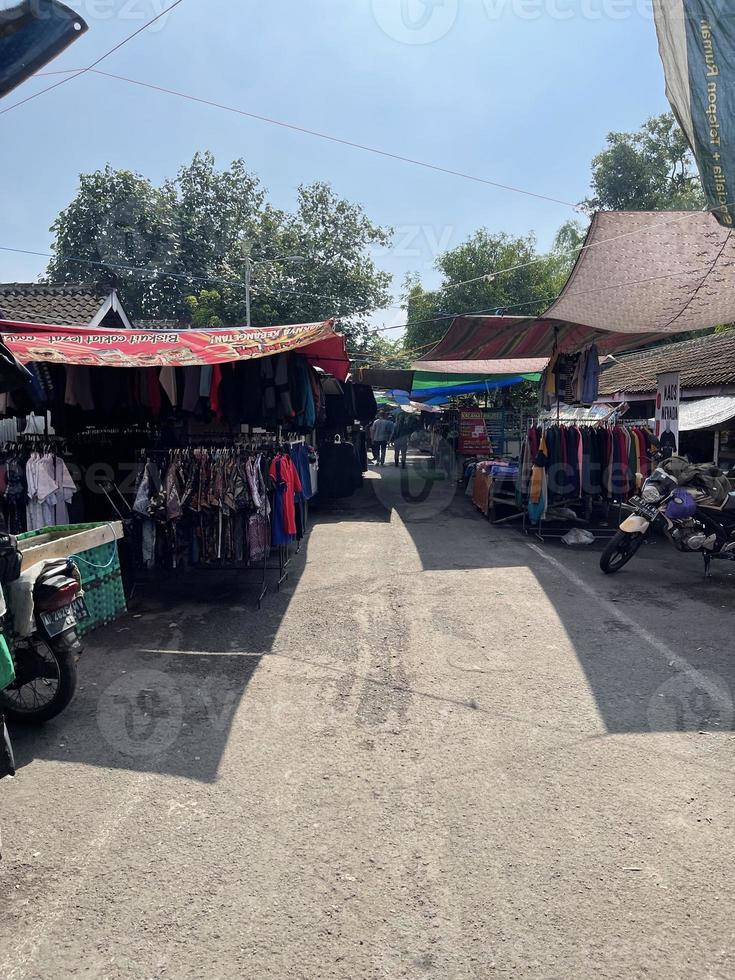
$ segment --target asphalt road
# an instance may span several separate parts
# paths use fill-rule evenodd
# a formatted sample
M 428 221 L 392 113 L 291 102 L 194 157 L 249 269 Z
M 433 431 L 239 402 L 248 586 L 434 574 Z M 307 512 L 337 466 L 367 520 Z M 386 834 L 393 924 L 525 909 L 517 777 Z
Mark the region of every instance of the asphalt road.
M 81 665 L 81 688 L 71 709 L 40 732 L 14 733 L 21 772 L 0 784 L 4 855 L 0 868 L 0 978 L 387 978 L 590 977 L 733 978 L 735 812 L 733 797 L 735 662 L 732 645 L 735 578 L 723 564 L 705 584 L 699 563 L 652 543 L 621 574 L 606 579 L 597 569 L 600 547 L 575 550 L 488 525 L 447 481 L 420 478 L 415 467 L 404 474 L 390 468 L 372 475 L 363 492 L 319 514 L 282 590 L 253 610 L 253 579 L 209 574 L 138 593 L 131 615 L 95 634 Z

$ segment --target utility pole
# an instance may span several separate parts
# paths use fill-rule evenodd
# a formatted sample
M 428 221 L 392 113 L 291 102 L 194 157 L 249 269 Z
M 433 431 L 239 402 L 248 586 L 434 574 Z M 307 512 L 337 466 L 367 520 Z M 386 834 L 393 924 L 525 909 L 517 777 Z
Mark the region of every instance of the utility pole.
M 270 263 L 302 263 L 306 261 L 303 256 L 295 255 L 277 257 L 270 259 L 253 261 L 249 254 L 244 257 L 245 268 L 244 275 L 246 307 L 246 327 L 250 329 L 251 323 L 251 292 L 252 270 L 254 265 L 262 265 Z
M 249 329 L 251 325 L 251 283 L 252 261 L 248 255 L 245 259 L 245 281 L 246 303 L 246 327 Z

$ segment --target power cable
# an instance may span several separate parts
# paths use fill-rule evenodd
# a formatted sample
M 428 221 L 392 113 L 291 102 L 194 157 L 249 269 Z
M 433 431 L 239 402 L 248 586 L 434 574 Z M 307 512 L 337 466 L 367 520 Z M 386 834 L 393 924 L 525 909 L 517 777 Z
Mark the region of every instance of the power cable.
M 446 167 L 400 154 L 377 147 L 335 136 L 229 105 L 125 76 L 97 70 L 91 66 L 86 71 L 105 77 L 168 95 L 242 116 L 348 147 L 449 175 L 568 207 L 578 212 L 579 206 L 571 202 Z
M 400 324 L 375 328 L 375 333 L 384 333 L 389 331 L 405 329 L 406 327 L 426 324 L 444 320 L 451 320 L 460 316 L 473 316 L 491 314 L 501 310 L 521 309 L 527 306 L 552 303 L 563 294 L 560 293 L 550 297 L 538 297 L 515 303 L 471 311 L 461 311 L 445 314 L 439 313 L 435 316 L 418 320 L 413 320 Z M 644 283 L 697 274 L 703 271 L 708 271 L 709 267 L 698 269 L 685 270 L 680 272 L 610 284 L 593 289 L 573 292 L 566 294 L 571 298 Z M 0 246 L 0 251 L 8 251 L 50 257 L 54 257 L 49 253 L 45 253 Z M 354 311 L 351 315 L 366 315 L 376 311 L 373 309 Z M 201 278 L 175 274 L 179 278 Z M 122 267 L 138 271 L 149 271 L 144 269 L 139 270 L 135 267 Z M 346 319 L 346 316 L 339 316 L 334 319 Z M 89 264 L 102 265 L 103 263 L 92 262 Z M 201 281 L 213 281 L 210 277 Z M 87 324 L 80 324 L 77 326 L 87 326 Z M 61 256 L 62 259 L 67 259 L 67 256 Z M 74 326 L 74 324 L 64 324 L 68 326 Z M 29 310 L 27 315 L 33 315 Z M 89 260 L 78 260 L 84 262 Z
M 93 260 L 66 254 L 57 254 L 39 251 L 0 246 L 0 251 L 55 259 L 68 262 L 121 271 L 146 273 L 148 279 L 159 277 L 206 283 L 217 283 L 223 285 L 242 285 L 242 281 L 210 276 L 203 277 L 187 273 L 176 273 L 168 271 L 160 267 L 148 266 L 139 267 L 123 263 Z
M 496 313 L 500 310 L 504 311 L 541 303 L 546 304 L 552 303 L 562 295 L 561 293 L 555 296 L 546 298 L 542 297 L 514 304 L 507 304 L 482 310 L 457 312 L 449 314 L 439 314 L 435 317 L 421 320 L 409 321 L 405 323 L 389 327 L 377 328 L 381 332 L 397 329 L 404 329 L 409 326 L 420 325 L 446 319 L 453 319 L 460 316 L 475 316 Z M 693 275 L 708 271 L 709 267 L 687 270 L 680 272 L 627 281 L 620 283 L 610 284 L 593 289 L 571 292 L 566 295 L 570 298 L 599 293 L 604 291 L 684 276 Z
M 172 89 L 113 73 L 97 70 L 95 66 L 149 25 L 144 26 L 137 31 L 87 68 L 74 72 L 73 77 L 88 71 L 98 75 L 236 114 L 350 147 L 429 169 L 570 207 L 576 211 L 581 211 L 580 206 L 564 200 L 451 169 L 331 135 Z M 430 290 L 423 291 L 425 295 L 434 295 L 447 290 L 481 281 L 490 281 L 497 276 L 535 265 L 546 261 L 555 253 L 548 253 L 539 258 L 488 272 L 476 277 Z M 651 227 L 637 229 L 557 254 L 561 257 L 578 254 L 585 250 L 648 231 Z M 691 212 L 658 223 L 654 227 L 687 220 Z M 182 1 L 177 1 L 151 21 L 150 24 Z M 706 210 L 720 210 L 729 205 L 723 205 L 719 208 Z M 55 71 L 38 74 L 56 74 Z M 53 87 L 70 79 L 64 79 Z M 404 307 L 380 307 L 384 309 Z
M 159 267 L 138 267 L 122 263 L 103 262 L 65 254 L 57 257 L 52 253 L 1 246 L 0 251 L 50 258 L 98 267 L 128 272 L 144 272 L 149 278 L 155 276 L 193 282 L 212 283 L 223 285 L 242 286 L 242 280 L 211 276 L 204 277 L 186 273 L 173 273 Z M 496 276 L 540 263 L 549 259 L 549 255 L 531 261 L 493 271 L 468 280 L 448 284 L 438 289 L 422 291 L 422 295 L 435 295 L 445 290 L 484 280 L 491 280 Z M 289 289 L 282 287 L 273 288 L 254 286 L 252 291 L 260 296 L 280 295 L 308 296 L 329 303 L 337 301 L 338 297 L 324 297 L 317 293 Z M 571 255 L 650 230 L 650 226 L 643 229 L 637 229 L 594 242 L 558 255 Z M 460 315 L 476 315 L 471 313 L 440 314 L 435 317 L 408 323 L 402 326 L 422 324 Z M 653 228 L 687 220 L 692 211 L 657 223 Z M 503 309 L 519 308 L 546 300 L 540 299 L 515 304 L 503 305 Z M 400 329 L 402 324 L 389 327 L 376 328 L 379 332 Z M 404 309 L 404 306 L 386 305 L 377 309 Z M 364 315 L 374 311 L 370 309 L 348 315 Z M 559 294 L 549 299 L 550 303 L 558 298 Z
M 562 258 L 578 255 L 585 251 L 629 237 L 655 230 L 665 225 L 674 224 L 686 221 L 692 215 L 703 211 L 690 211 L 648 226 L 638 228 L 568 250 L 556 252 L 549 252 L 535 259 L 511 266 L 496 269 L 467 280 L 447 284 L 432 290 L 422 290 L 422 295 L 432 295 L 440 293 L 446 290 L 483 281 L 489 282 L 501 275 L 530 267 L 545 262 L 554 257 Z M 718 209 L 704 209 L 704 213 L 714 210 L 722 210 Z
M 244 281 L 239 279 L 230 279 L 214 276 L 199 276 L 188 273 L 174 273 L 160 267 L 150 266 L 139 267 L 123 263 L 93 260 L 67 254 L 57 254 L 33 250 L 15 248 L 6 246 L 0 246 L 0 251 L 47 258 L 54 258 L 61 261 L 131 273 L 138 272 L 146 274 L 137 278 L 141 281 L 152 281 L 156 278 L 170 278 L 187 282 L 194 282 L 244 287 Z M 284 290 L 277 286 L 276 290 L 261 286 L 252 286 L 252 293 L 263 296 L 289 293 L 293 295 L 308 296 L 329 303 L 338 301 L 339 297 L 325 297 L 318 293 L 292 290 Z M 404 309 L 403 306 L 388 305 L 379 307 L 379 309 Z M 349 315 L 360 315 L 373 312 L 372 308 Z
M 511 191 L 566 205 L 579 212 L 579 206 L 563 200 L 490 180 L 399 155 L 391 152 L 335 137 L 241 109 L 124 76 L 97 70 L 91 66 L 74 73 L 73 78 L 87 71 L 101 76 L 125 82 L 206 105 L 317 137 L 336 142 L 359 149 L 452 175 L 461 177 Z M 471 279 L 445 285 L 432 290 L 424 290 L 423 295 L 435 295 L 447 290 L 482 281 L 492 281 L 495 277 L 548 261 L 556 253 L 549 253 L 527 262 L 489 271 Z M 650 226 L 633 230 L 572 249 L 557 253 L 558 257 L 577 255 L 586 250 L 652 230 Z M 685 214 L 659 222 L 654 227 L 686 221 L 692 211 Z M 192 279 L 197 277 L 178 276 L 170 273 L 161 273 L 175 278 Z M 94 66 L 113 52 L 116 48 L 96 61 Z M 209 278 L 201 281 L 220 282 L 228 281 Z M 397 306 L 386 306 L 379 309 L 404 309 Z M 300 293 L 320 298 L 318 294 Z M 176 0 L 172 7 L 177 5 L 182 0 Z M 57 74 L 57 72 L 38 73 L 41 74 Z M 117 46 L 122 46 L 130 37 Z M 145 28 L 145 24 L 136 34 Z M 168 11 L 163 11 L 159 17 Z M 293 295 L 299 295 L 294 290 Z M 398 329 L 394 327 L 385 329 Z
M 23 99 L 0 110 L 0 115 L 4 114 L 29 102 L 89 72 L 93 72 L 98 65 L 105 60 L 180 4 L 184 0 L 175 0 L 171 4 L 99 57 L 88 66 L 78 70 L 41 90 L 30 95 Z
M 620 288 L 689 275 L 695 275 L 701 272 L 706 272 L 709 267 L 703 267 L 699 269 L 687 270 L 681 272 L 627 281 L 622 283 L 611 284 L 593 289 L 579 291 L 567 294 L 573 298 L 580 296 L 599 293 L 607 290 Z M 496 312 L 498 307 L 472 311 L 464 311 L 447 314 L 440 314 L 430 319 L 411 321 L 391 327 L 375 328 L 378 333 L 396 329 L 404 329 L 409 326 L 432 323 L 438 320 L 453 319 L 460 316 L 477 316 Z M 558 296 L 553 297 L 537 298 L 519 303 L 506 305 L 500 308 L 504 311 L 540 303 L 546 304 L 554 301 Z M 435 346 L 440 341 L 432 341 L 404 354 L 409 358 L 419 350 L 431 346 Z M 59 326 L 61 330 L 65 326 L 89 326 L 85 325 L 64 324 Z M 371 359 L 366 351 L 367 359 Z

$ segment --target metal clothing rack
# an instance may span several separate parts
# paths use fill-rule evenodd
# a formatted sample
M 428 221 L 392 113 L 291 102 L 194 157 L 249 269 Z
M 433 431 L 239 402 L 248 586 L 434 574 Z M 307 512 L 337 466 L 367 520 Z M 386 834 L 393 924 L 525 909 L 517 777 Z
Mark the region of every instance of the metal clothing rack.
M 263 557 L 256 562 L 246 561 L 229 561 L 221 560 L 201 563 L 196 566 L 197 571 L 213 571 L 254 572 L 260 575 L 260 589 L 257 600 L 257 609 L 261 610 L 263 600 L 268 591 L 269 585 L 267 578 L 267 571 L 275 566 L 267 564 L 272 547 L 267 544 L 263 551 Z M 168 456 L 177 450 L 162 449 L 158 450 L 147 449 L 142 451 L 141 458 L 148 456 Z M 186 447 L 181 452 L 193 451 L 199 448 L 213 448 L 213 443 L 205 444 L 206 441 L 197 440 L 197 443 Z M 276 585 L 279 590 L 282 582 L 287 576 L 283 574 L 283 561 L 279 558 L 280 576 Z M 270 540 L 270 519 L 267 519 L 266 530 L 266 541 Z M 221 448 L 233 447 L 230 439 L 227 445 Z M 240 444 L 232 448 L 241 449 L 246 448 Z
M 630 428 L 648 428 L 647 420 L 616 418 L 618 410 L 603 418 L 584 420 L 563 419 L 559 422 L 539 419 L 529 419 L 529 426 L 538 424 L 545 427 L 559 425 L 578 427 L 608 428 L 612 426 Z M 533 536 L 543 542 L 545 538 L 562 538 L 569 528 L 548 527 L 544 530 L 545 524 L 554 522 L 554 518 L 540 519 L 536 524 L 529 521 L 526 506 L 522 506 L 522 522 L 521 529 L 524 534 Z M 584 494 L 581 498 L 561 502 L 556 506 L 563 506 L 571 510 L 580 502 L 584 503 L 585 511 L 584 517 L 574 518 L 574 525 L 589 525 L 592 519 L 593 497 Z M 607 501 L 608 512 L 617 508 L 617 520 L 609 522 L 609 526 L 597 530 L 602 532 L 594 536 L 602 538 L 611 537 L 615 534 L 622 519 L 623 499 L 615 498 Z M 559 520 L 573 521 L 568 517 L 560 517 Z M 554 504 L 547 509 L 554 510 Z M 508 521 L 512 518 L 504 518 L 503 521 Z

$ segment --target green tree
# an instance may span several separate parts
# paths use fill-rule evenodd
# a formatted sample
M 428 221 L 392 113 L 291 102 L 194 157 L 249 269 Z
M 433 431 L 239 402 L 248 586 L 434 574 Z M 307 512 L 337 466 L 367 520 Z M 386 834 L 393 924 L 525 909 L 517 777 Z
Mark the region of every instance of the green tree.
M 167 318 L 187 313 L 197 320 L 235 326 L 245 322 L 244 262 L 247 255 L 253 260 L 252 321 L 255 325 L 301 322 L 337 316 L 344 332 L 357 341 L 370 336 L 369 315 L 389 303 L 390 276 L 377 268 L 372 253 L 389 243 L 392 232 L 373 223 L 359 205 L 340 198 L 329 185 L 321 182 L 299 187 L 296 210 L 291 214 L 273 207 L 257 177 L 247 171 L 242 159 L 219 171 L 211 154 L 199 154 L 172 179 L 157 187 L 141 175 L 110 168 L 81 176 L 77 196 L 54 222 L 54 255 L 47 269 L 48 280 L 61 282 L 98 281 L 116 285 L 132 317 Z M 298 255 L 300 262 L 268 261 Z
M 387 367 L 401 369 L 409 369 L 412 359 L 406 351 L 402 339 L 391 340 L 374 330 L 359 346 L 354 352 L 354 360 L 357 365 L 369 367 Z
M 554 274 L 558 293 L 562 289 L 575 263 L 585 239 L 587 229 L 576 219 L 570 219 L 558 229 L 554 239 L 550 256 L 551 264 L 555 269 Z
M 629 133 L 612 132 L 607 135 L 607 147 L 593 158 L 591 180 L 593 195 L 582 203 L 589 212 L 600 210 L 695 210 L 705 207 L 705 201 L 692 155 L 683 133 L 670 112 L 648 119 L 637 132 Z
M 203 290 L 197 295 L 190 295 L 185 298 L 185 305 L 189 312 L 191 323 L 194 328 L 205 330 L 221 328 L 225 325 L 224 316 L 224 304 L 221 293 L 216 290 Z
M 132 315 L 144 317 L 172 313 L 178 304 L 180 289 L 178 277 L 184 272 L 180 257 L 175 195 L 168 189 L 155 188 L 145 177 L 125 170 L 114 170 L 108 165 L 104 170 L 81 175 L 79 189 L 75 198 L 58 216 L 51 228 L 55 235 L 54 256 L 48 264 L 47 277 L 52 282 L 96 282 L 118 286 Z M 149 271 L 128 272 L 126 266 Z M 163 275 L 160 270 L 174 275 Z
M 416 277 L 408 277 L 404 286 L 403 300 L 407 310 L 405 349 L 425 351 L 427 345 L 440 339 L 448 329 L 453 315 L 462 312 L 492 313 L 500 309 L 514 315 L 531 316 L 540 313 L 558 292 L 563 273 L 561 257 L 558 253 L 539 256 L 534 235 L 517 236 L 480 229 L 461 245 L 440 255 L 435 265 L 442 275 L 442 282 L 438 290 L 424 291 Z
M 276 263 L 263 266 L 259 272 L 265 289 L 285 297 L 294 319 L 308 321 L 324 317 L 324 311 L 339 318 L 344 332 L 357 343 L 365 343 L 373 335 L 369 323 L 370 313 L 390 304 L 391 275 L 377 269 L 372 254 L 391 243 L 392 231 L 374 224 L 361 206 L 339 197 L 326 182 L 299 186 L 296 212 L 286 216 L 283 230 L 276 243 L 277 255 L 298 255 L 304 260 L 298 264 Z

